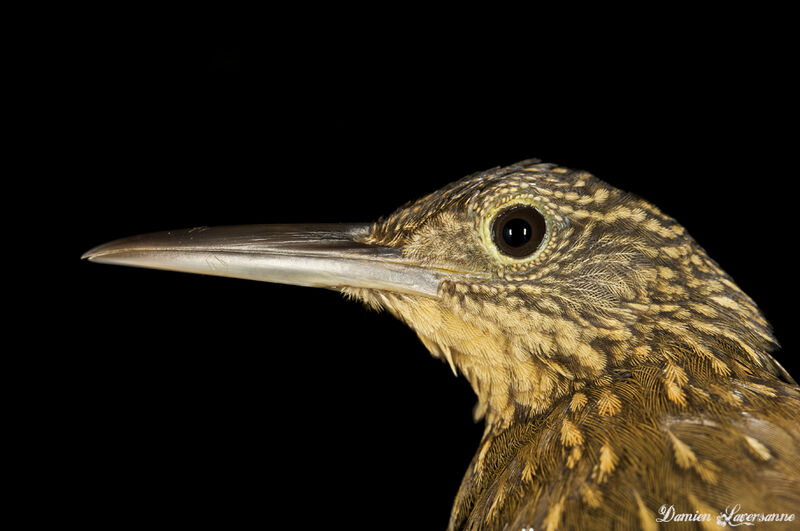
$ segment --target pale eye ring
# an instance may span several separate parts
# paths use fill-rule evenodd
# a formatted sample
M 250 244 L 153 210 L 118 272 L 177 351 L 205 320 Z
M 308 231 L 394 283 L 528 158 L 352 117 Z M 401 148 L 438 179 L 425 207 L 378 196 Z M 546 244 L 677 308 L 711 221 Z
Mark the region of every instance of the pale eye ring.
M 495 218 L 492 228 L 492 240 L 500 252 L 514 258 L 523 258 L 532 254 L 537 250 L 543 240 L 546 233 L 546 222 L 541 213 L 531 205 L 518 205 L 503 211 Z

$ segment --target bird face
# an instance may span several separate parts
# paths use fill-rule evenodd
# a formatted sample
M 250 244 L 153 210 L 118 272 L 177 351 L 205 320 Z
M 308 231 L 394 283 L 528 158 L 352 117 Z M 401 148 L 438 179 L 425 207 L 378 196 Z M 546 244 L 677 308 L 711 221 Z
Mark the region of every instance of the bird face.
M 487 415 L 490 424 L 501 428 L 516 417 L 543 412 L 559 397 L 655 357 L 664 358 L 687 350 L 707 359 L 720 373 L 731 370 L 711 352 L 720 346 L 760 365 L 773 365 L 773 360 L 758 353 L 775 348 L 769 327 L 754 304 L 676 222 L 645 201 L 617 189 L 584 172 L 564 170 L 551 164 L 524 163 L 471 176 L 406 206 L 372 227 L 366 242 L 400 248 L 404 256 L 430 268 L 452 272 L 441 280 L 435 301 L 414 295 L 345 288 L 346 292 L 375 307 L 386 308 L 411 326 L 434 356 L 444 358 L 468 378 L 480 400 L 475 416 Z M 675 352 L 653 351 L 652 344 L 671 345 Z M 670 398 L 677 401 L 686 399 L 677 384 Z
M 530 161 L 469 176 L 402 208 L 374 224 L 309 226 L 301 225 L 202 228 L 126 238 L 94 249 L 84 256 L 95 261 L 338 289 L 376 309 L 386 309 L 408 324 L 432 353 L 466 376 L 480 399 L 475 416 L 488 418 L 488 425 L 499 428 L 519 417 L 544 412 L 557 398 L 656 356 L 669 358 L 670 351 L 652 352 L 650 345 L 657 344 L 704 358 L 719 372 L 733 370 L 712 354 L 713 347 L 732 352 L 763 366 L 774 362 L 762 354 L 775 345 L 767 324 L 753 303 L 686 233 L 680 225 L 643 200 L 616 189 L 586 173 Z M 681 401 L 683 390 L 677 384 L 670 399 Z

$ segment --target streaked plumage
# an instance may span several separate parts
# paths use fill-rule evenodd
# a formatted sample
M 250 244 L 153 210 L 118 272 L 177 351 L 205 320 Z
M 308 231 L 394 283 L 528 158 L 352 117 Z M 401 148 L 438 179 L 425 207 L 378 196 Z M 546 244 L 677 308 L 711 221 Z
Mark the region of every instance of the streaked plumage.
M 676 222 L 643 200 L 612 187 L 589 174 L 531 160 L 467 177 L 404 207 L 368 228 L 351 233 L 359 245 L 393 251 L 416 268 L 437 272 L 438 295 L 359 284 L 333 286 L 375 308 L 386 309 L 411 326 L 429 350 L 467 378 L 478 396 L 475 417 L 486 421 L 485 434 L 454 501 L 450 529 L 655 529 L 659 506 L 672 505 L 682 513 L 718 513 L 737 503 L 748 513 L 795 513 L 800 503 L 800 389 L 770 354 L 778 345 L 757 306 Z M 507 257 L 493 244 L 492 221 L 515 204 L 535 208 L 547 221 L 547 231 L 537 251 L 523 258 Z

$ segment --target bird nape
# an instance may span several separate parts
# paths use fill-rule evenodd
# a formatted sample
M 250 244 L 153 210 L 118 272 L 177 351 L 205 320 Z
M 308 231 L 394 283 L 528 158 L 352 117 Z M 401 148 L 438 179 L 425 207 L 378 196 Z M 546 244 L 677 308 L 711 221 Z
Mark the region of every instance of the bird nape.
M 467 379 L 477 395 L 476 419 L 485 419 L 485 434 L 462 482 L 451 513 L 449 529 L 655 529 L 659 521 L 691 526 L 715 525 L 720 512 L 733 523 L 730 506 L 764 521 L 793 521 L 800 502 L 800 388 L 770 354 L 778 345 L 758 307 L 675 221 L 642 199 L 621 191 L 587 173 L 532 160 L 471 175 L 403 207 L 377 223 L 354 225 L 271 225 L 200 228 L 127 238 L 96 247 L 83 256 L 92 261 L 331 288 L 394 315 L 412 327 L 429 351 Z

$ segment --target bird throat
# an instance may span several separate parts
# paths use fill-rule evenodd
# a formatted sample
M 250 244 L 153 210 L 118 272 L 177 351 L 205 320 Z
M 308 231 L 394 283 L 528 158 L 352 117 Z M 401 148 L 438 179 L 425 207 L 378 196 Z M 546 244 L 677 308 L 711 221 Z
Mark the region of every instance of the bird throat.
M 538 313 L 532 316 L 529 309 L 520 309 L 518 315 L 506 305 L 483 302 L 479 307 L 470 307 L 476 300 L 467 296 L 453 301 L 445 297 L 436 299 L 372 290 L 345 288 L 342 292 L 376 310 L 385 309 L 411 327 L 432 355 L 448 363 L 455 374 L 461 372 L 470 383 L 479 400 L 473 412 L 476 420 L 485 419 L 487 431 L 500 432 L 514 422 L 535 417 L 547 412 L 565 397 L 598 394 L 598 407 L 610 415 L 622 405 L 610 395 L 605 401 L 603 392 L 614 378 L 637 367 L 651 366 L 661 380 L 664 399 L 677 405 L 684 405 L 688 392 L 687 383 L 697 367 L 709 367 L 714 373 L 725 375 L 737 367 L 759 367 L 777 375 L 785 372 L 766 352 L 768 333 L 739 335 L 752 339 L 754 349 L 745 343 L 727 340 L 724 328 L 708 324 L 701 332 L 692 333 L 690 328 L 664 318 L 664 305 L 650 304 L 630 323 L 621 318 L 605 320 L 604 326 L 589 327 L 554 314 Z
M 432 355 L 448 363 L 455 374 L 462 373 L 470 383 L 478 398 L 474 412 L 475 420 L 486 419 L 488 429 L 499 430 L 509 425 L 514 419 L 545 412 L 560 398 L 586 385 L 586 380 L 597 378 L 606 366 L 605 356 L 594 353 L 585 355 L 587 366 L 582 368 L 579 375 L 554 359 L 543 358 L 532 354 L 531 348 L 542 341 L 526 334 L 524 342 L 515 341 L 497 327 L 481 318 L 469 317 L 442 304 L 440 300 L 421 298 L 362 289 L 347 288 L 342 291 L 348 296 L 363 301 L 372 309 L 385 309 L 411 327 Z M 581 345 L 580 339 L 567 341 L 563 337 L 560 341 L 575 352 L 589 352 L 590 348 Z

